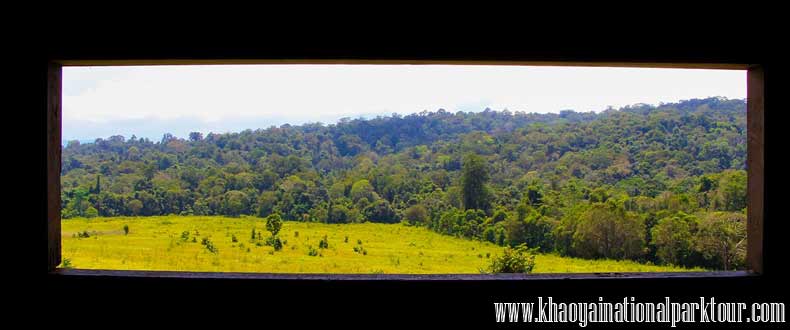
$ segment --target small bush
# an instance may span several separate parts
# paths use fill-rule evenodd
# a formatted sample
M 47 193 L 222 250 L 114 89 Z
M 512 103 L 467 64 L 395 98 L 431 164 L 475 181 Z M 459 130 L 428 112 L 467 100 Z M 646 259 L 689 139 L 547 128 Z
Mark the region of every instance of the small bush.
M 197 242 L 196 237 L 193 237 L 191 241 L 191 242 L 196 243 Z
M 123 227 L 124 234 L 127 235 L 129 234 L 129 227 L 126 223 Z
M 273 240 L 273 242 L 272 246 L 273 246 L 275 251 L 279 251 L 282 249 L 283 245 L 279 237 L 275 237 Z
M 294 237 L 299 237 L 299 232 L 297 231 L 294 232 Z
M 208 251 L 215 254 L 218 253 L 218 248 L 207 238 L 203 238 L 201 242 L 201 244 L 205 246 Z
M 311 256 L 317 256 L 319 251 L 311 246 L 309 246 L 308 249 L 308 255 Z
M 492 259 L 489 268 L 489 273 L 531 273 L 535 265 L 536 249 L 529 249 L 524 243 L 514 248 L 506 247 L 503 252 L 503 255 Z
M 185 232 L 182 232 L 181 236 L 181 240 L 185 242 L 189 240 L 189 232 L 187 231 L 183 231 Z
M 231 234 L 231 241 L 234 243 L 238 242 L 238 240 L 236 236 L 235 235 L 234 233 L 232 236 Z
M 73 268 L 73 266 L 70 259 L 66 258 L 64 258 L 62 262 L 62 268 L 67 268 L 65 269 Z
M 322 249 L 327 249 L 329 246 L 328 242 L 327 235 L 324 235 L 322 239 L 320 240 L 319 244 L 319 248 Z
M 362 243 L 361 239 L 358 239 L 357 242 L 358 245 L 361 245 Z
M 345 236 L 344 241 L 344 243 L 348 243 L 348 236 Z
M 367 255 L 367 251 L 366 250 L 363 246 L 359 245 L 358 245 L 353 248 L 354 253 L 355 252 L 363 255 Z

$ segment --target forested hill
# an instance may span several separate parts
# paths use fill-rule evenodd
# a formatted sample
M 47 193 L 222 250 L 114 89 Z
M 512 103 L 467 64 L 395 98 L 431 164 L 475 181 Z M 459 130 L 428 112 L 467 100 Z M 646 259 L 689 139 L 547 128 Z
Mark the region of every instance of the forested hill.
M 62 179 L 62 217 L 90 216 L 185 214 L 258 215 L 281 214 L 285 219 L 322 222 L 409 221 L 445 233 L 489 239 L 505 244 L 525 240 L 532 246 L 549 244 L 522 238 L 520 228 L 504 226 L 508 220 L 520 224 L 535 216 L 546 221 L 545 236 L 551 238 L 549 250 L 572 250 L 574 244 L 559 248 L 562 226 L 585 210 L 607 201 L 639 216 L 648 235 L 642 238 L 642 247 L 649 243 L 649 230 L 664 212 L 743 212 L 745 205 L 746 101 L 709 98 L 655 106 L 638 105 L 596 113 L 564 111 L 556 115 L 487 110 L 475 113 L 437 111 L 369 119 L 342 120 L 335 124 L 288 125 L 226 134 L 192 134 L 184 140 L 165 133 L 161 141 L 115 136 L 85 144 L 70 141 L 63 150 Z M 603 257 L 631 257 L 651 252 L 598 252 Z

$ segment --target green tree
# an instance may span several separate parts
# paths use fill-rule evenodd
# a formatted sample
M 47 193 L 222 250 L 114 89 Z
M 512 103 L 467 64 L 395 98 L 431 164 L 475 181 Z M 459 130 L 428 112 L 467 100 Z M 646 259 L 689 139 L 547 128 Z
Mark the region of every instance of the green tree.
M 397 214 L 392 208 L 389 202 L 385 200 L 379 199 L 372 203 L 366 208 L 365 207 L 364 213 L 368 220 L 373 222 L 394 223 L 399 221 Z
M 282 221 L 281 216 L 277 213 L 273 213 L 266 217 L 266 229 L 271 233 L 273 237 L 278 236 L 277 235 L 282 227 L 283 222 Z
M 227 215 L 236 217 L 246 211 L 247 205 L 247 196 L 243 192 L 234 190 L 235 191 L 229 191 L 224 195 L 223 202 L 223 212 Z
M 747 205 L 747 189 L 746 191 L 747 177 L 746 172 L 742 170 L 735 171 L 724 171 L 718 185 L 718 209 L 725 211 L 742 211 Z
M 679 211 L 677 214 L 660 219 L 651 231 L 652 243 L 656 248 L 656 255 L 664 264 L 681 265 L 686 264 L 692 249 L 693 243 L 692 229 L 696 224 L 696 218 Z
M 258 203 L 258 217 L 266 217 L 273 213 L 275 210 L 276 205 L 278 201 L 278 198 L 276 193 L 272 191 L 265 191 L 259 196 Z
M 489 207 L 489 192 L 486 184 L 489 179 L 489 175 L 487 165 L 485 159 L 480 156 L 473 154 L 468 154 L 464 157 L 462 170 L 461 183 L 462 205 L 464 209 L 480 209 L 487 210 Z
M 726 212 L 714 212 L 707 215 L 700 220 L 695 242 L 695 249 L 700 252 L 703 256 L 722 269 L 727 270 L 743 267 L 745 261 L 746 239 L 746 218 L 742 213 Z
M 419 204 L 415 204 L 406 209 L 404 213 L 404 217 L 408 223 L 413 225 L 418 224 L 425 224 L 428 219 L 428 211 L 423 205 Z
M 583 214 L 580 222 L 577 226 L 576 231 L 573 236 L 573 248 L 576 255 L 588 258 L 629 259 L 635 259 L 642 256 L 644 247 L 644 239 L 645 227 L 642 219 L 610 203 L 595 203 Z
M 373 187 L 368 180 L 363 179 L 355 182 L 352 186 L 350 193 L 353 202 L 356 203 L 361 199 L 364 198 L 371 202 L 378 200 L 379 198 Z
M 329 213 L 328 218 L 328 223 L 346 223 L 350 222 L 350 212 L 348 208 L 344 205 L 340 204 L 332 204 L 332 206 L 327 213 Z

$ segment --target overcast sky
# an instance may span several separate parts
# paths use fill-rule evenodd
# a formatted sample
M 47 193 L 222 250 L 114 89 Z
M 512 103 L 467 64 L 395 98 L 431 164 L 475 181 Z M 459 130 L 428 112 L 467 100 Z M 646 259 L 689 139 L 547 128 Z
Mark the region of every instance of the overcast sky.
M 404 114 L 442 109 L 449 111 L 481 111 L 485 109 L 546 113 L 569 109 L 579 111 L 603 111 L 609 106 L 617 107 L 639 103 L 655 104 L 719 95 L 731 99 L 746 99 L 746 70 L 659 69 L 580 67 L 408 65 L 214 65 L 201 66 L 64 67 L 63 72 L 63 141 L 78 139 L 84 141 L 116 135 L 146 137 L 158 141 L 165 132 L 184 138 L 192 131 L 224 133 L 284 124 L 301 124 L 307 122 L 335 123 L 340 118 L 374 117 L 378 115 Z

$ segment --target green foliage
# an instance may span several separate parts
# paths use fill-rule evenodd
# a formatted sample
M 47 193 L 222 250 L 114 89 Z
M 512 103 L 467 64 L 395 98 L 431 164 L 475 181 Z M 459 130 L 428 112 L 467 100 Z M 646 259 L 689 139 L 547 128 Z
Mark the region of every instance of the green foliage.
M 354 252 L 363 255 L 367 255 L 367 250 L 360 244 L 362 243 L 358 243 L 358 245 L 354 246 L 353 249 Z
M 275 214 L 270 214 L 266 219 L 266 229 L 270 232 L 272 236 L 277 236 L 277 235 L 282 227 L 282 220 L 279 214 L 277 213 L 273 213 Z
M 394 223 L 399 221 L 399 217 L 395 211 L 391 206 L 389 202 L 379 199 L 374 202 L 364 209 L 364 213 L 367 219 L 373 222 Z
M 373 187 L 368 180 L 363 179 L 358 181 L 353 184 L 350 193 L 353 202 L 356 203 L 361 199 L 367 199 L 369 203 L 375 201 L 379 199 L 379 197 L 376 193 Z
M 325 249 L 329 248 L 329 245 L 327 235 L 324 235 L 320 241 L 319 242 L 319 249 Z
M 210 239 L 204 237 L 201 242 L 201 244 L 205 246 L 205 248 L 211 253 L 216 254 L 220 251 L 218 249 Z
M 682 265 L 689 264 L 689 258 L 692 251 L 693 239 L 692 230 L 696 227 L 697 219 L 682 212 L 678 212 L 677 214 L 660 219 L 656 225 L 651 230 L 652 243 L 656 248 L 656 255 L 660 261 L 666 264 L 677 265 Z
M 589 258 L 628 259 L 637 259 L 643 256 L 645 227 L 642 219 L 612 203 L 593 203 L 590 208 L 581 215 L 581 220 L 573 236 L 573 253 L 578 256 Z
M 271 244 L 270 244 L 274 249 L 274 251 L 278 251 L 282 250 L 283 245 L 284 245 L 283 241 L 281 241 L 279 237 L 275 236 L 271 238 Z
M 534 114 L 491 111 L 450 113 L 443 110 L 412 115 L 345 120 L 333 125 L 307 124 L 202 136 L 196 133 L 184 140 L 168 134 L 158 141 L 117 136 L 88 143 L 71 142 L 62 150 L 61 215 L 64 219 L 125 216 L 151 216 L 168 214 L 241 216 L 254 215 L 265 218 L 278 213 L 281 219 L 339 224 L 369 221 L 392 223 L 402 221 L 441 233 L 514 247 L 522 243 L 548 253 L 587 258 L 625 258 L 657 262 L 730 269 L 741 267 L 736 231 L 706 218 L 719 212 L 743 213 L 746 206 L 745 101 L 709 97 L 656 106 L 638 105 L 599 113 L 566 111 L 559 114 Z M 667 234 L 676 229 L 685 233 L 685 226 L 675 220 L 661 221 L 681 212 L 697 218 L 688 222 L 690 241 L 684 233 L 677 237 Z M 712 242 L 718 237 L 727 239 L 727 252 L 718 251 Z M 263 239 L 253 230 L 251 241 Z
M 425 224 L 428 219 L 428 211 L 424 206 L 420 204 L 416 204 L 406 209 L 404 213 L 404 219 L 410 224 L 414 225 L 421 224 Z
M 746 218 L 742 213 L 720 212 L 716 212 L 707 215 L 700 220 L 698 231 L 696 235 L 695 249 L 701 253 L 705 258 L 719 267 L 726 270 L 743 267 L 745 262 L 746 246 Z
M 461 180 L 462 206 L 466 209 L 488 209 L 489 205 L 489 192 L 486 183 L 489 178 L 488 167 L 485 159 L 480 156 L 473 154 L 468 154 L 464 156 Z
M 536 253 L 534 249 L 529 249 L 524 243 L 515 247 L 505 247 L 502 255 L 492 258 L 489 267 L 488 272 L 493 273 L 531 273 L 535 266 L 535 261 Z
M 92 206 L 90 206 L 86 209 L 85 213 L 85 217 L 88 218 L 93 218 L 98 216 L 99 214 L 97 209 Z
M 333 206 L 329 209 L 329 213 L 327 221 L 329 223 L 347 223 L 351 222 L 351 212 L 346 206 L 342 205 L 331 205 Z
M 124 224 L 123 229 L 125 235 L 128 235 L 129 233 L 129 226 L 126 224 Z

